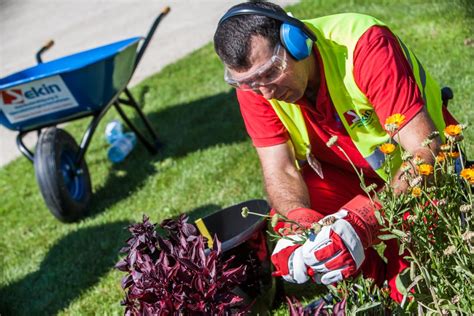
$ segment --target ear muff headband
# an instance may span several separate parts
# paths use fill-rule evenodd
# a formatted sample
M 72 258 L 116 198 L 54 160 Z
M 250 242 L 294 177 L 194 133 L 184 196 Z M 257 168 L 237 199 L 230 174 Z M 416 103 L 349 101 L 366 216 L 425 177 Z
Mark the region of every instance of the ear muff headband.
M 218 24 L 221 24 L 228 19 L 235 16 L 244 15 L 258 15 L 265 16 L 290 24 L 299 28 L 314 42 L 316 41 L 316 37 L 308 28 L 303 22 L 286 14 L 282 14 L 268 9 L 262 8 L 256 8 L 254 7 L 250 8 L 240 7 L 242 8 L 237 8 L 229 10 L 220 20 Z
M 316 41 L 316 37 L 303 22 L 286 14 L 279 13 L 268 9 L 255 7 L 247 7 L 243 6 L 239 8 L 230 9 L 219 21 L 219 25 L 231 17 L 242 15 L 257 15 L 266 16 L 283 22 L 283 23 L 280 29 L 280 38 L 282 43 L 289 53 L 297 60 L 303 59 L 309 56 L 311 52 L 311 43 L 308 43 L 307 38 L 314 42 Z

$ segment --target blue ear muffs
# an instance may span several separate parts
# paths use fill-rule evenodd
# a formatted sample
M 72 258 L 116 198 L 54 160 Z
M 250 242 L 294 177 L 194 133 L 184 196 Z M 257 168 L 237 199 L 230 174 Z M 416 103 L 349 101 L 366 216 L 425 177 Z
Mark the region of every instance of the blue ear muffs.
M 297 60 L 301 60 L 307 58 L 311 54 L 312 44 L 311 40 L 300 28 L 295 26 L 288 23 L 282 23 L 280 30 L 280 39 L 283 45 L 292 57 Z
M 299 60 L 307 58 L 311 53 L 312 45 L 316 40 L 316 36 L 303 22 L 289 15 L 276 12 L 263 8 L 254 7 L 250 5 L 244 5 L 237 8 L 232 8 L 219 20 L 219 25 L 231 17 L 242 15 L 260 15 L 269 17 L 283 22 L 280 28 L 280 39 L 283 45 L 288 52 L 294 59 Z

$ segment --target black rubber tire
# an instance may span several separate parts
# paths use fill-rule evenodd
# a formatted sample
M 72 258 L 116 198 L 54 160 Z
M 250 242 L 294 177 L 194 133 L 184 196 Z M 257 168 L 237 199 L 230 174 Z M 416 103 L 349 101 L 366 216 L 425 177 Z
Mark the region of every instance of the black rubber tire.
M 41 133 L 36 147 L 34 165 L 36 178 L 42 195 L 50 211 L 57 219 L 63 222 L 73 222 L 78 220 L 86 214 L 89 208 L 92 192 L 90 177 L 88 169 L 84 158 L 80 166 L 75 167 L 73 161 L 80 148 L 72 136 L 65 131 L 52 126 Z M 75 189 L 71 194 L 71 187 Z

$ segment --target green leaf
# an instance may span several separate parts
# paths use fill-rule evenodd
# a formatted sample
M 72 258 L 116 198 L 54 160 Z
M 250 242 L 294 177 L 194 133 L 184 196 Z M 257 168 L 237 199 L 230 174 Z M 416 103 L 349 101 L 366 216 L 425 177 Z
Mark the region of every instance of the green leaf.
M 387 234 L 385 235 L 379 235 L 378 238 L 382 240 L 387 240 L 399 238 L 395 235 L 391 234 Z
M 382 225 L 384 224 L 384 220 L 379 211 L 375 210 L 377 211 L 374 211 L 374 214 L 379 224 Z
M 404 232 L 400 230 L 395 229 L 394 228 L 391 232 L 395 235 L 399 237 L 403 237 L 401 238 L 407 237 L 407 234 Z
M 410 264 L 410 277 L 411 281 L 414 281 L 416 274 L 416 269 L 415 262 L 412 261 Z
M 398 253 L 400 257 L 405 251 L 405 244 L 403 243 L 402 242 L 399 248 L 399 253 Z
M 375 309 L 379 310 L 382 304 L 381 302 L 368 302 L 370 303 L 366 303 L 356 309 L 354 312 L 356 314 L 360 312 L 365 312 L 370 310 Z M 366 315 L 366 313 L 361 313 L 364 315 Z
M 472 279 L 474 279 L 474 274 L 465 267 L 463 266 L 457 266 L 453 269 L 456 271 L 460 273 L 464 273 Z

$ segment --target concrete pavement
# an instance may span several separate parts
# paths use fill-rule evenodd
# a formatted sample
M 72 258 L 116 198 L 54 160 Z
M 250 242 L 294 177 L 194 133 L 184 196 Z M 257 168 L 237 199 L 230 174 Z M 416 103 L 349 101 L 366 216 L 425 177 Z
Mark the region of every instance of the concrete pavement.
M 158 71 L 166 65 L 183 57 L 192 51 L 211 41 L 218 21 L 225 11 L 232 5 L 244 1 L 233 0 L 89 0 L 0 0 L 0 78 L 35 65 L 35 52 L 51 38 L 56 43 L 44 56 L 45 61 L 50 60 L 129 37 L 145 35 L 154 19 L 165 6 L 171 6 L 171 11 L 160 25 L 130 83 L 131 86 Z M 16 133 L 0 126 L 0 167 L 6 164 L 20 155 L 15 143 Z M 299 2 L 296 0 L 278 0 L 272 1 L 283 6 Z M 29 147 L 36 143 L 36 135 L 30 135 L 25 139 Z

